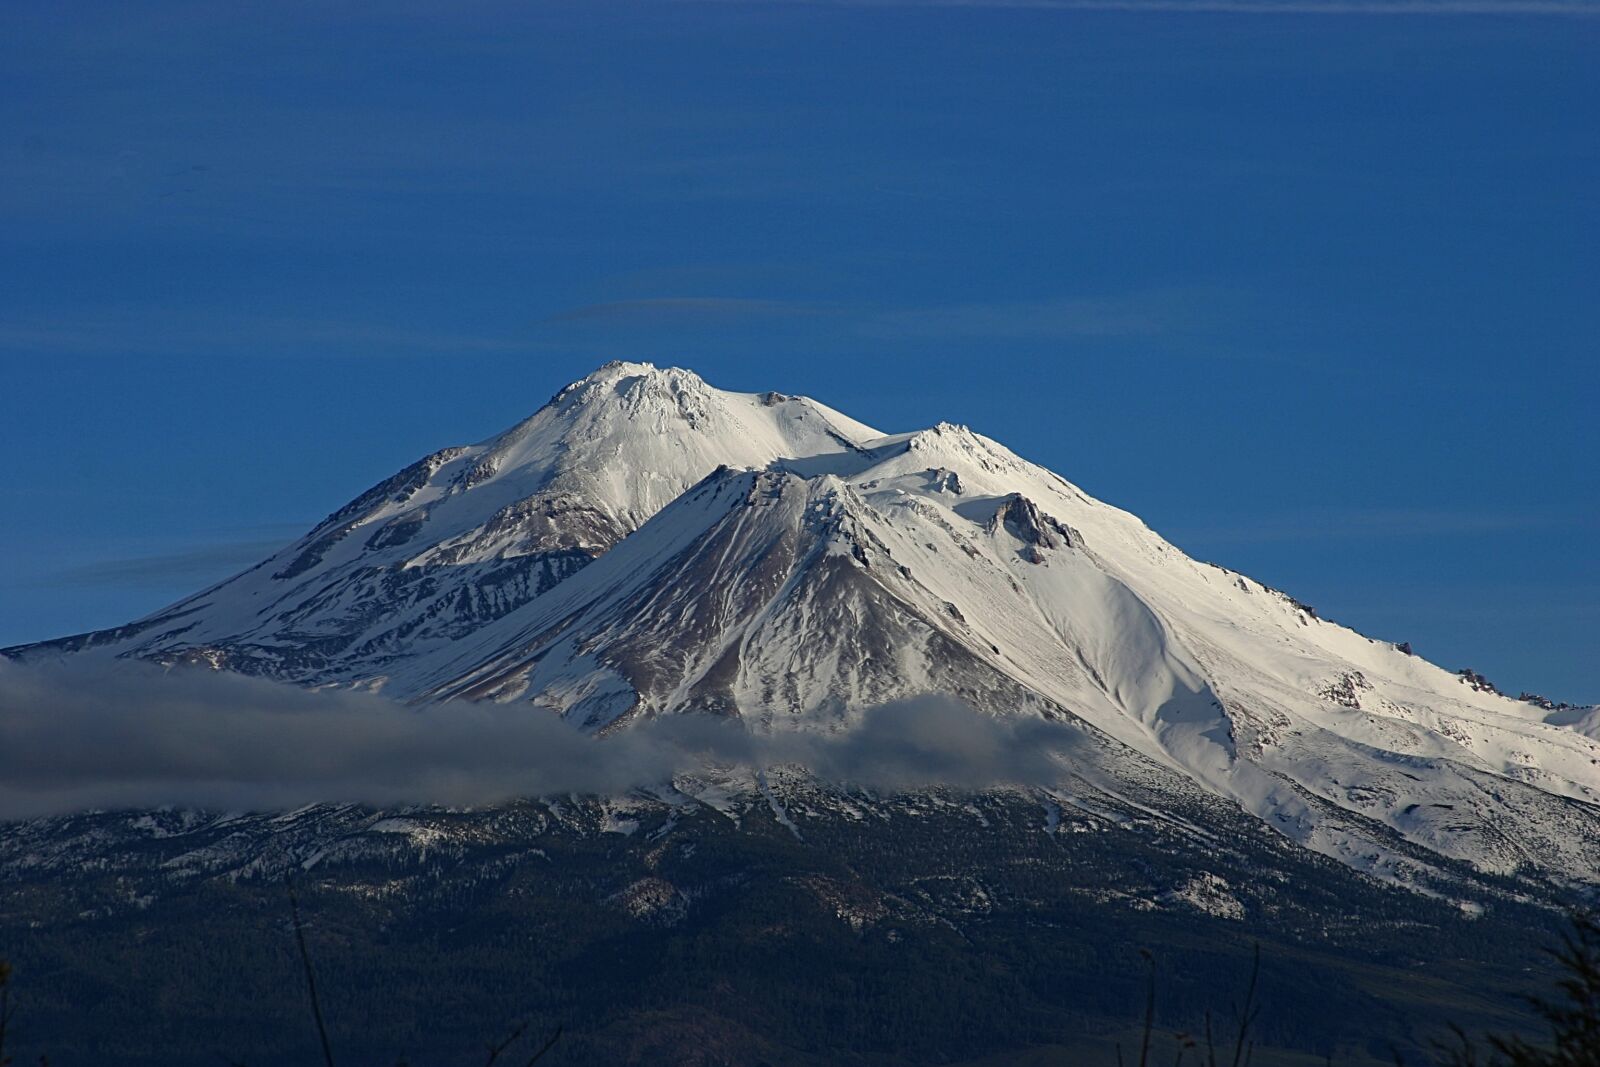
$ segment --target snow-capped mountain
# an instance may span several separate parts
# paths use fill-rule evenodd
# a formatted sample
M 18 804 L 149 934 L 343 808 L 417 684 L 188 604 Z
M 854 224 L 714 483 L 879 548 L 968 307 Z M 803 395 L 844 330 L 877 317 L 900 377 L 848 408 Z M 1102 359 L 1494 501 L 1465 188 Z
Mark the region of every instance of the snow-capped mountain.
M 852 449 L 876 432 L 809 400 L 776 394 L 744 395 L 714 390 L 688 371 L 615 363 L 562 390 L 530 418 L 481 443 L 435 451 L 356 497 L 294 543 L 249 570 L 136 623 L 35 647 L 65 650 L 96 647 L 164 662 L 190 661 L 305 684 L 358 683 L 383 678 L 391 665 L 464 636 L 532 600 L 602 554 L 721 463 L 761 467 L 787 456 L 823 456 Z
M 1244 576 L 1190 559 L 1134 518 L 963 426 L 887 436 L 805 398 L 718 391 L 687 371 L 616 362 L 563 390 L 530 419 L 479 445 L 438 451 L 363 494 L 290 547 L 241 575 L 127 627 L 6 651 L 27 660 L 89 648 L 162 662 L 196 662 L 314 685 L 363 685 L 409 701 L 460 698 L 528 703 L 604 733 L 646 716 L 698 710 L 739 717 L 759 729 L 834 729 L 877 702 L 947 692 L 993 715 L 1041 715 L 1073 725 L 1086 741 L 1062 780 L 1107 793 L 1132 780 L 1222 796 L 1292 839 L 1369 872 L 1409 881 L 1419 865 L 1416 847 L 1497 873 L 1525 866 L 1591 883 L 1600 867 L 1600 750 L 1594 716 L 1527 703 L 1318 617 L 1307 606 Z

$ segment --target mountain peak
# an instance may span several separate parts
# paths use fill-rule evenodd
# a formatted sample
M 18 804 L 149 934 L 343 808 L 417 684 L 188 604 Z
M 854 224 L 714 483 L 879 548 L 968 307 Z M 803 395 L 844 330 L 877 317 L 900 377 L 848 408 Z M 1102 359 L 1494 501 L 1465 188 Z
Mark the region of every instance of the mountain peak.
M 613 381 L 623 377 L 665 375 L 672 373 L 689 374 L 693 373 L 679 368 L 659 368 L 653 362 L 613 359 L 601 365 L 574 384 L 593 381 Z
M 687 393 L 703 394 L 714 391 L 700 376 L 687 369 L 675 367 L 659 367 L 652 363 L 639 361 L 611 360 L 560 390 L 553 399 L 554 404 L 603 402 L 614 397 L 638 397 L 646 393 L 675 396 Z
M 675 366 L 660 366 L 648 361 L 611 360 L 603 364 L 568 387 L 572 388 L 589 384 L 614 385 L 620 382 L 638 383 L 673 388 L 692 388 L 708 390 L 712 388 L 701 376 L 689 369 Z

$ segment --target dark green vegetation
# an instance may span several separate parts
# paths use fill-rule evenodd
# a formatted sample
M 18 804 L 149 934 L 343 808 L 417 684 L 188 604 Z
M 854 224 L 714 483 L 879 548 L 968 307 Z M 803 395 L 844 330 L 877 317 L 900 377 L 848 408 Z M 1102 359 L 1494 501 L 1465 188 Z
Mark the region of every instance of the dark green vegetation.
M 791 791 L 771 806 L 760 796 L 730 817 L 701 805 L 520 805 L 481 814 L 410 813 L 401 822 L 346 808 L 220 822 L 172 813 L 85 816 L 0 830 L 0 953 L 16 967 L 11 1049 L 20 1065 L 47 1051 L 54 1065 L 300 1064 L 322 1062 L 283 879 L 292 868 L 332 1050 L 340 1067 L 474 1064 L 520 1024 L 533 1036 L 566 1030 L 543 1064 L 1012 1065 L 1113 1061 L 1116 1043 L 1137 1053 L 1148 971 L 1139 949 L 1155 954 L 1157 1050 L 1171 1063 L 1174 1031 L 1200 1032 L 1207 1009 L 1223 1020 L 1249 979 L 1254 944 L 1262 944 L 1256 1064 L 1392 1063 L 1395 1049 L 1415 1063 L 1453 1021 L 1492 1031 L 1526 1031 L 1532 1021 L 1518 997 L 1552 987 L 1552 966 L 1536 949 L 1559 938 L 1560 911 L 1514 898 L 1528 887 L 1477 879 L 1459 891 L 1486 911 L 1470 919 L 1456 902 L 1388 888 L 1219 811 L 1186 812 L 1208 835 L 1131 807 L 1091 815 L 1013 794 L 879 798 Z
M 1547 1030 L 1541 1038 L 1530 1040 L 1518 1034 L 1489 1034 L 1475 1040 L 1460 1024 L 1452 1026 L 1454 1041 L 1438 1046 L 1438 1060 L 1448 1067 L 1600 1067 L 1600 919 L 1588 912 L 1574 915 L 1571 932 L 1564 933 L 1560 947 L 1548 950 L 1559 968 L 1559 978 L 1554 991 L 1532 996 L 1529 1002 Z

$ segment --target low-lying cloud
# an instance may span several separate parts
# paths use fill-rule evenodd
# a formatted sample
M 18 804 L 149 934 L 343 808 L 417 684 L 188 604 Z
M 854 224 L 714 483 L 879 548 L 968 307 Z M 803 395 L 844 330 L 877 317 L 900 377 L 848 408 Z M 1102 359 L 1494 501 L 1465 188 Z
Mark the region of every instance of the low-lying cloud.
M 0 819 L 20 819 L 85 810 L 175 806 L 219 810 L 279 810 L 315 803 L 484 805 L 523 796 L 622 792 L 711 767 L 802 764 L 824 779 L 892 790 L 937 785 L 971 788 L 1054 781 L 1062 775 L 1058 758 L 1078 737 L 1069 727 L 1037 720 L 999 720 L 944 697 L 919 698 L 870 708 L 849 730 L 754 733 L 738 721 L 705 715 L 677 715 L 648 720 L 601 739 L 581 732 L 547 710 L 524 705 L 457 703 L 413 707 L 362 692 L 311 690 L 230 674 L 105 659 L 31 666 L 0 660 Z

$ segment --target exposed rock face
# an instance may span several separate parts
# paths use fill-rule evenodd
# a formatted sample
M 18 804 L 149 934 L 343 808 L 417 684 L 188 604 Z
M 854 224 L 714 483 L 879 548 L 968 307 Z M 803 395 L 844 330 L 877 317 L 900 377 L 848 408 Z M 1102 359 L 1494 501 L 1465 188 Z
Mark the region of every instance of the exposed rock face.
M 990 524 L 991 530 L 1002 527 L 1023 543 L 1037 549 L 1056 549 L 1073 546 L 1072 533 L 1065 525 L 1040 511 L 1035 502 L 1020 494 L 1011 494 L 998 509 Z M 1035 553 L 1030 562 L 1042 562 L 1042 557 Z
M 1474 691 L 1499 695 L 1500 691 L 1489 679 L 1469 668 L 1462 668 L 1458 673 L 1461 680 Z
M 958 472 L 942 468 L 929 468 L 929 488 L 936 492 L 960 496 L 963 491 L 961 480 Z
M 1372 689 L 1371 685 L 1359 671 L 1351 671 L 1317 690 L 1323 698 L 1347 708 L 1361 709 L 1361 693 Z
M 1518 700 L 1535 706 L 1547 711 L 1564 711 L 1579 710 L 1589 706 L 1555 701 L 1538 694 L 1523 691 L 1518 695 Z

